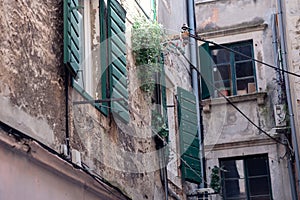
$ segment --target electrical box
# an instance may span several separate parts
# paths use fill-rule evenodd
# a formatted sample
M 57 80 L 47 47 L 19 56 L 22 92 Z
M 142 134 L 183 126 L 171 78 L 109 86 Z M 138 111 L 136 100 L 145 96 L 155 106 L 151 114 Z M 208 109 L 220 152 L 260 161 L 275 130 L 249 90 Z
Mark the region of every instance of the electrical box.
M 72 162 L 77 165 L 80 166 L 81 166 L 81 155 L 79 151 L 74 149 L 72 149 L 72 155 L 71 153 L 72 158 Z
M 65 144 L 61 144 L 60 147 L 60 154 L 64 155 L 66 158 L 68 156 L 67 145 Z
M 279 105 L 274 105 L 274 109 L 275 123 L 276 127 L 285 127 L 286 125 L 286 109 L 284 104 L 277 104 Z

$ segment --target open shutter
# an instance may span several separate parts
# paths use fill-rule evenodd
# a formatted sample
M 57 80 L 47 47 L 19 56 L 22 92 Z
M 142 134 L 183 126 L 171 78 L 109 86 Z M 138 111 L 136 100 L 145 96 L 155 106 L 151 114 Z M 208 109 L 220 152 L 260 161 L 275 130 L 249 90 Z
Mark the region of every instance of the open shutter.
M 78 70 L 79 70 L 82 58 L 81 45 L 81 39 L 80 39 L 82 28 L 82 15 L 78 12 L 79 7 L 78 0 L 64 0 L 64 62 L 70 71 L 73 76 L 76 77 L 77 75 Z
M 211 62 L 210 55 L 209 45 L 208 43 L 204 43 L 199 47 L 200 65 L 200 71 L 202 76 L 201 79 L 201 93 L 202 99 L 206 99 L 211 97 L 212 95 L 213 97 L 213 89 L 211 85 L 212 83 L 213 85 L 212 72 Z
M 199 143 L 198 132 L 197 119 L 196 102 L 196 98 L 193 93 L 179 87 L 177 88 L 178 96 L 178 113 L 179 125 L 180 143 L 180 147 L 181 157 L 183 161 L 181 163 L 181 167 L 182 177 L 184 180 L 199 184 L 201 181 L 201 171 L 200 158 Z
M 108 25 L 109 48 L 110 78 L 110 90 L 111 98 L 123 98 L 127 101 L 112 101 L 111 105 L 113 113 L 120 117 L 122 121 L 129 122 L 129 115 L 127 102 L 128 98 L 127 80 L 126 57 L 126 50 L 125 27 L 126 11 L 122 7 L 117 0 L 108 0 L 108 18 L 109 16 Z

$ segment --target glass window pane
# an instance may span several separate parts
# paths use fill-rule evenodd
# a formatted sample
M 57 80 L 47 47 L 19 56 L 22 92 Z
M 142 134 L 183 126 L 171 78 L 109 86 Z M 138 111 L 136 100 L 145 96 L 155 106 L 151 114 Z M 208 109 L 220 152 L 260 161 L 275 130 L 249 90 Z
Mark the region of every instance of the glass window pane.
M 249 159 L 247 161 L 247 165 L 248 175 L 249 177 L 254 176 L 266 175 L 268 174 L 267 167 L 267 159 L 263 157 L 259 158 L 257 158 Z
M 254 91 L 249 91 L 249 86 L 248 88 L 249 83 L 254 83 L 254 78 L 247 78 L 249 79 L 245 79 L 237 80 L 237 90 L 244 90 L 248 93 L 250 93 Z
M 217 81 L 222 80 L 226 80 L 230 79 L 231 72 L 230 67 L 230 65 L 218 65 L 220 66 L 215 66 L 213 69 L 214 80 Z
M 224 175 L 225 179 L 232 178 L 244 178 L 244 173 L 243 160 L 226 160 L 228 161 L 223 161 L 222 160 L 221 165 L 224 169 L 225 170 Z
M 230 52 L 224 49 L 214 49 L 216 50 L 212 50 L 211 53 L 213 60 L 215 64 L 228 63 L 230 62 Z
M 251 76 L 254 76 L 253 69 L 252 61 L 247 61 L 249 62 L 238 63 L 237 62 L 235 66 L 236 68 L 236 77 L 239 78 Z
M 230 82 L 228 79 L 227 81 L 225 80 L 223 81 L 215 82 L 215 87 L 217 87 L 219 89 L 223 89 L 230 90 Z
M 250 196 L 259 195 L 268 195 L 270 192 L 270 188 L 268 180 L 268 177 L 261 177 L 259 178 L 250 178 L 249 181 L 249 186 Z
M 225 181 L 225 196 L 228 197 L 233 198 L 233 196 L 236 200 L 236 198 L 240 199 L 241 198 L 245 198 L 246 196 L 245 184 L 245 180 L 243 179 L 237 179 L 235 180 L 231 180 Z
M 250 43 L 249 45 L 241 46 L 237 46 L 232 49 L 243 54 L 250 57 L 254 57 L 252 55 L 252 51 Z M 247 60 L 250 59 L 246 57 L 239 54 L 235 54 L 235 61 Z

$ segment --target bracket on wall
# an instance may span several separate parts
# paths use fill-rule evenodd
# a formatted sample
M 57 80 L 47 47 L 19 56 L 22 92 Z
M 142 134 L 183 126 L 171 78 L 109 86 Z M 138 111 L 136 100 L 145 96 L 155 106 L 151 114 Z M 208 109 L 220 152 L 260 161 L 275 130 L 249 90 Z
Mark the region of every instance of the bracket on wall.
M 79 101 L 75 101 L 74 100 L 73 105 L 86 104 L 101 103 L 107 102 L 118 101 L 125 101 L 123 102 L 127 103 L 124 98 L 113 98 L 111 99 L 103 99 L 91 100 Z

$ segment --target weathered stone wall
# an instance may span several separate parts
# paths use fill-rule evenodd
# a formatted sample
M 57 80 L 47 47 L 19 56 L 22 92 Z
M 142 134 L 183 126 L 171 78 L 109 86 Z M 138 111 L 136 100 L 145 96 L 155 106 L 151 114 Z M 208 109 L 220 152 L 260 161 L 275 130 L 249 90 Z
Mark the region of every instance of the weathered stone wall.
M 151 98 L 141 91 L 139 87 L 140 83 L 137 77 L 137 70 L 131 50 L 131 42 L 130 44 L 131 35 L 130 30 L 136 16 L 144 15 L 133 0 L 127 1 L 120 1 L 127 12 L 126 18 L 127 63 L 129 100 L 130 122 L 126 124 L 119 120 L 115 114 L 107 116 L 90 104 L 72 105 L 72 102 L 84 100 L 78 92 L 74 89 L 70 88 L 70 112 L 71 119 L 70 142 L 71 148 L 81 151 L 82 161 L 92 170 L 111 183 L 119 188 L 132 199 L 140 200 L 141 199 L 164 199 L 164 192 L 160 176 L 160 169 L 157 151 L 155 147 L 154 136 L 151 131 Z
M 65 101 L 63 53 L 63 1 L 30 1 L 20 0 L 16 1 L 0 0 L 0 10 L 2 14 L 0 18 L 0 70 L 0 105 L 1 109 L 0 116 L 1 120 L 51 147 L 59 152 L 59 145 L 65 143 L 66 130 L 65 123 L 66 118 Z M 73 101 L 84 100 L 73 88 L 69 86 L 69 112 L 70 147 L 81 152 L 82 160 L 89 168 L 119 188 L 134 199 L 163 199 L 164 192 L 162 188 L 159 171 L 158 159 L 154 141 L 149 127 L 150 117 L 150 99 L 139 90 L 136 75 L 136 68 L 133 61 L 133 57 L 128 49 L 128 59 L 130 106 L 138 113 L 143 114 L 144 120 L 131 111 L 131 121 L 127 128 L 112 116 L 106 117 L 99 110 L 88 104 L 82 105 L 73 105 Z M 133 19 L 132 13 L 137 12 L 137 5 L 129 6 L 123 1 L 124 6 L 129 9 L 131 14 L 127 20 L 128 31 Z
M 1 121 L 5 122 L 27 134 L 58 150 L 58 144 L 63 143 L 65 136 L 65 118 L 64 69 L 62 64 L 63 40 L 63 31 L 62 27 L 63 23 L 62 0 L 46 1 L 30 1 L 20 0 L 16 1 L 0 0 L 0 7 L 1 14 L 0 19 L 0 91 L 0 105 L 1 109 L 0 116 Z

